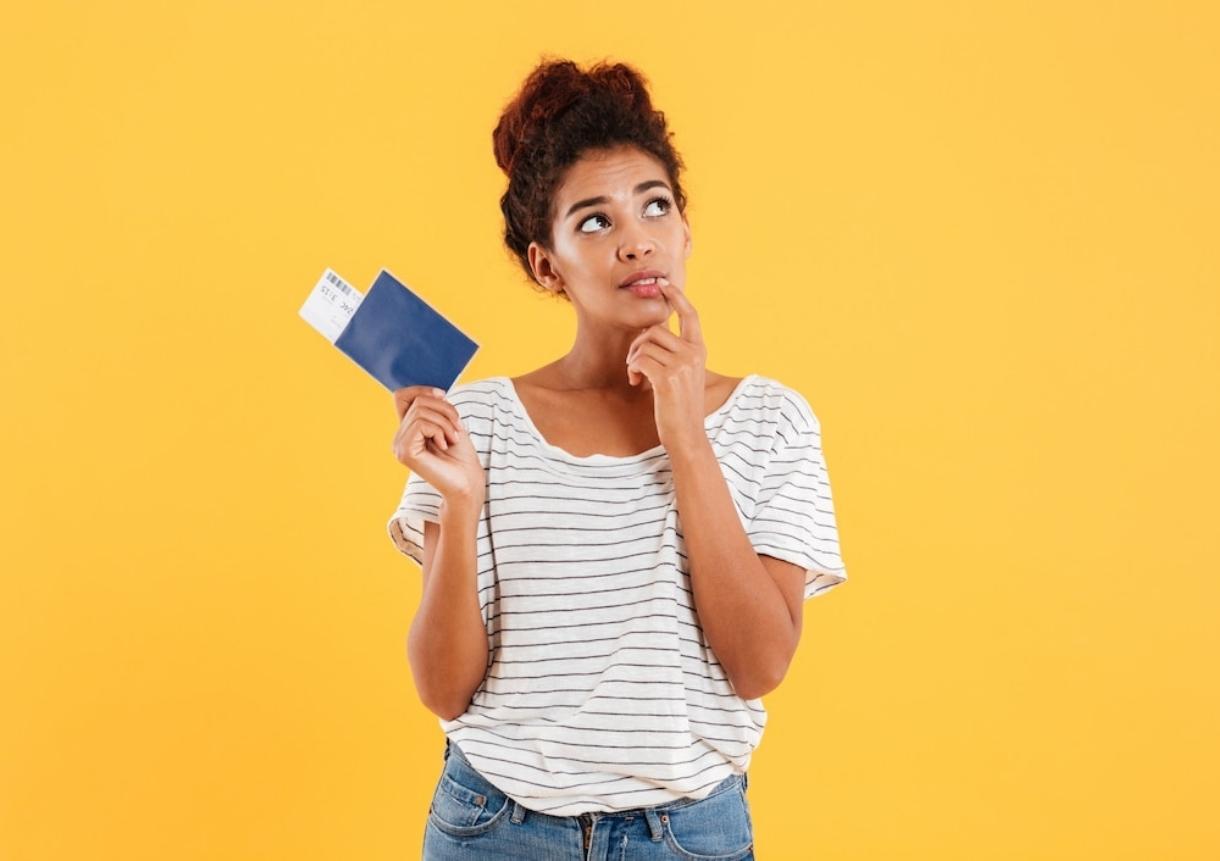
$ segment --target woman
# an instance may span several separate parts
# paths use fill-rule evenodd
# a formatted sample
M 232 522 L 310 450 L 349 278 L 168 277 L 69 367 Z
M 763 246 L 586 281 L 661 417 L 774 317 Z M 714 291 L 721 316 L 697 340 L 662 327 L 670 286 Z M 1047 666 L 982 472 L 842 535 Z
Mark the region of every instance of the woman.
M 578 333 L 568 354 L 519 378 L 499 376 L 457 385 L 449 394 L 417 385 L 394 393 L 400 422 L 393 449 L 410 473 L 400 504 L 386 526 L 396 546 L 423 566 L 423 595 L 408 638 L 411 667 L 423 702 L 438 715 L 447 739 L 443 770 L 432 798 L 424 844 L 424 858 L 753 858 L 753 836 L 745 772 L 767 719 L 760 697 L 778 685 L 799 642 L 803 601 L 845 580 L 817 417 L 800 393 L 757 372 L 737 379 L 708 370 L 698 315 L 685 290 L 684 263 L 692 248 L 678 157 L 640 74 L 624 64 L 599 64 L 584 72 L 569 61 L 542 62 L 505 110 L 493 135 L 496 158 L 510 183 L 501 201 L 507 245 L 532 281 L 574 307 Z M 679 317 L 678 335 L 665 326 L 672 312 Z

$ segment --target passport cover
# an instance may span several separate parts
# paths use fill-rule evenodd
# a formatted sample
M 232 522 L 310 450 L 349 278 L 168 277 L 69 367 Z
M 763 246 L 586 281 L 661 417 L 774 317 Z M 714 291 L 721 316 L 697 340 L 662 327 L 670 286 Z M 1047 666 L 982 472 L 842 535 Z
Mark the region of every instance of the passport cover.
M 386 270 L 382 270 L 333 344 L 391 391 L 411 385 L 435 386 L 447 392 L 468 365 L 478 348 L 478 344 Z

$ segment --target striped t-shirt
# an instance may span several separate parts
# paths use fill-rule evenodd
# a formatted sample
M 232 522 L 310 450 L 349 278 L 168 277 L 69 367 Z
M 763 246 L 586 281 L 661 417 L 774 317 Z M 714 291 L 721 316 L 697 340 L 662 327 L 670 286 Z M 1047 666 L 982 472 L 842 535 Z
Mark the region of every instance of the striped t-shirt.
M 573 455 L 542 438 L 507 376 L 498 376 L 456 385 L 447 393 L 480 457 L 487 480 L 485 503 L 478 521 L 476 555 L 478 600 L 489 639 L 489 666 L 465 713 L 451 721 L 440 719 L 441 729 L 488 780 L 526 808 L 555 815 L 621 810 L 704 797 L 729 774 L 745 772 L 768 719 L 760 698 L 745 701 L 735 693 L 698 623 L 669 457 L 662 444 L 633 456 Z M 818 420 L 803 395 L 773 379 L 752 373 L 741 380 L 725 403 L 705 419 L 705 428 L 744 528 L 756 551 L 806 568 L 806 600 L 846 580 Z M 423 520 L 439 520 L 440 493 L 413 472 L 387 528 L 396 547 L 422 565 Z

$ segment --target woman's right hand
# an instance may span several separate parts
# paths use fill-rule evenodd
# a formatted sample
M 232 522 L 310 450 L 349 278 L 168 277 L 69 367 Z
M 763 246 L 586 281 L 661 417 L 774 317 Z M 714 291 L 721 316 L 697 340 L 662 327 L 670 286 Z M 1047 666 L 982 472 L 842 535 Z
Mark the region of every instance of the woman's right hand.
M 396 389 L 393 395 L 400 422 L 392 447 L 397 460 L 422 477 L 448 501 L 481 502 L 485 489 L 485 473 L 476 451 L 455 407 L 446 400 L 443 392 L 431 386 L 417 385 Z

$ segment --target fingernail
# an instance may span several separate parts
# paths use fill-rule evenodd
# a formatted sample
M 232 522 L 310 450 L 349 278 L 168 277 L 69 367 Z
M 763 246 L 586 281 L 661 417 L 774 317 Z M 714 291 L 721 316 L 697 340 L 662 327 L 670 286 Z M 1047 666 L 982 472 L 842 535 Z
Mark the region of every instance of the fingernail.
M 440 396 L 444 396 L 445 393 L 442 389 L 433 387 L 432 391 L 434 395 Z

